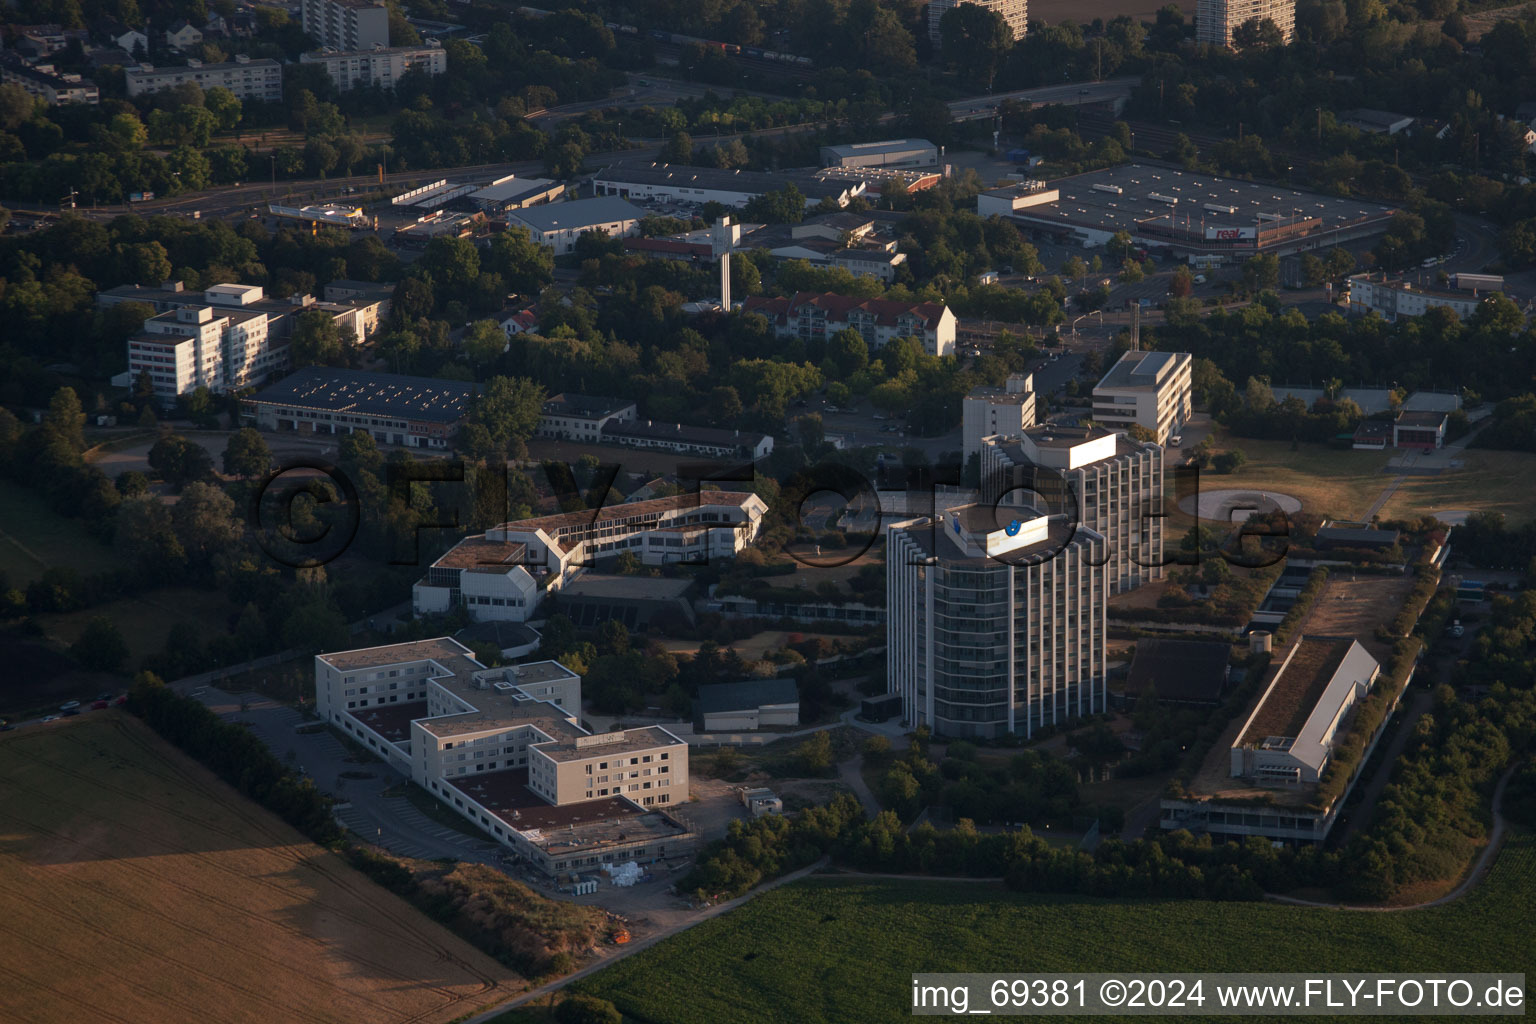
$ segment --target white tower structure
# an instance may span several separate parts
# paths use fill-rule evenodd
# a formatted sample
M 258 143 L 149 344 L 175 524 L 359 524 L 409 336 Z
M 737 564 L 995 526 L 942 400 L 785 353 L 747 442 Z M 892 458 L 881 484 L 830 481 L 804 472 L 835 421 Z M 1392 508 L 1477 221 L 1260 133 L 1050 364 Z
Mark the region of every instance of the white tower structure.
M 712 254 L 720 259 L 720 297 L 721 307 L 724 312 L 730 312 L 732 306 L 730 276 L 730 265 L 731 255 L 740 238 L 740 225 L 734 222 L 730 216 L 723 216 L 712 230 L 711 241 Z

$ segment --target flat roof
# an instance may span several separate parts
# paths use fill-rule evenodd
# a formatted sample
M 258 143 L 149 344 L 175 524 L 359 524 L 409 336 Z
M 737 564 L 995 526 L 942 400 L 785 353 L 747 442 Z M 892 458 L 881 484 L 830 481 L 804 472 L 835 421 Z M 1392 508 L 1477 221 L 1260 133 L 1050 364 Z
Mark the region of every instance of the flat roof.
M 736 682 L 700 686 L 698 697 L 701 713 L 708 714 L 756 709 L 765 705 L 781 705 L 798 704 L 798 686 L 793 678 L 774 678 L 770 679 L 755 679 Z
M 570 740 L 536 744 L 533 748 L 556 762 L 580 760 L 607 755 L 622 755 L 641 751 L 686 744 L 660 725 L 618 731 L 613 733 L 575 737 Z M 596 742 L 604 737 L 611 737 L 611 742 Z
M 1168 370 L 1191 357 L 1186 353 L 1139 350 L 1124 352 L 1095 388 L 1129 389 L 1134 388 L 1156 388 Z
M 754 448 L 763 441 L 766 435 L 754 432 L 662 422 L 633 420 L 606 424 L 602 433 L 607 436 L 655 440 L 671 440 L 679 443 L 721 447 L 747 447 Z
M 689 578 L 650 577 L 603 574 L 588 572 L 578 577 L 559 591 L 563 598 L 654 600 L 682 599 L 694 582 Z
M 616 196 L 601 196 L 592 198 L 545 204 L 510 212 L 508 216 L 539 231 L 567 230 L 627 220 L 638 220 L 646 216 L 646 212 L 624 199 Z
M 592 419 L 598 419 L 614 415 L 635 405 L 634 400 L 614 397 L 589 395 L 566 392 L 550 396 L 543 404 L 540 411 L 545 415 L 560 415 Z
M 343 671 L 387 666 L 428 659 L 435 660 L 451 668 L 456 659 L 464 659 L 471 668 L 484 668 L 473 659 L 473 652 L 467 647 L 448 636 L 344 651 L 321 654 L 317 658 L 337 669 Z
M 246 399 L 253 404 L 293 406 L 332 412 L 348 412 L 379 416 L 392 416 L 430 422 L 453 423 L 465 416 L 471 400 L 480 390 L 479 384 L 447 380 L 315 366 L 301 370 Z
M 465 538 L 451 548 L 433 563 L 433 567 L 454 568 L 475 571 L 503 572 L 509 567 L 526 563 L 527 545 L 521 542 L 499 540 L 488 540 L 483 534 Z
M 1060 191 L 1059 200 L 1016 211 L 1016 217 L 1110 231 L 1125 229 L 1134 233 L 1141 221 L 1167 216 L 1176 210 L 1180 226 L 1189 215 L 1191 227 L 1255 227 L 1267 218 L 1308 217 L 1318 217 L 1329 230 L 1366 220 L 1390 218 L 1396 208 L 1357 199 L 1347 199 L 1201 173 L 1132 164 L 1103 169 L 1052 181 L 1049 186 Z M 1205 209 L 1206 205 L 1236 208 L 1232 214 Z M 1096 185 L 1121 188 L 1121 193 L 1096 189 Z M 1175 204 L 1150 197 L 1155 194 L 1179 201 Z
M 1101 535 L 1087 527 L 1069 522 L 1067 516 L 1053 516 L 1049 519 L 1046 539 L 1009 550 L 1005 556 L 1000 557 L 966 555 L 952 542 L 939 542 L 938 533 L 953 529 L 949 521 L 934 524 L 924 521 L 891 529 L 907 536 L 925 557 L 936 558 L 940 565 L 1002 569 L 1055 557 L 1068 546 L 1085 544 L 1101 539 Z M 996 520 L 1001 509 L 975 504 L 944 511 L 948 518 L 960 512 L 963 525 L 968 522 L 978 527 L 977 533 L 1003 530 L 1005 525 Z M 1009 508 L 1010 512 L 1024 511 Z
M 743 508 L 753 499 L 760 501 L 753 492 L 706 490 L 694 493 L 657 498 L 565 513 L 560 513 L 501 524 L 497 529 L 501 531 L 522 532 L 544 531 L 553 535 L 562 530 L 574 527 L 598 529 L 607 521 L 718 506 Z M 733 522 L 698 524 L 704 527 L 733 528 Z
M 1395 421 L 1398 426 L 1413 427 L 1438 428 L 1447 421 L 1447 413 L 1443 411 L 1419 410 L 1406 410 L 1400 413 Z
M 501 202 L 512 201 L 545 193 L 558 188 L 563 189 L 563 184 L 550 179 L 536 178 L 516 178 L 509 180 L 495 183 L 470 193 L 469 199 L 486 202 Z
M 643 161 L 617 161 L 593 176 L 594 181 L 757 194 L 781 190 L 792 182 L 810 200 L 829 197 L 839 198 L 850 191 L 855 191 L 863 184 L 855 178 L 821 177 L 801 174 L 761 172 L 737 169 L 729 170 L 693 165 L 680 165 Z
M 829 152 L 843 157 L 890 153 L 921 149 L 937 149 L 934 143 L 926 139 L 918 138 L 904 138 L 891 140 L 825 146 L 821 147 L 824 152 Z
M 429 713 L 427 700 L 354 709 L 350 713 L 359 721 L 391 742 L 397 743 L 409 741 L 411 733 L 411 722 L 427 717 Z
M 1127 694 L 1153 693 L 1160 699 L 1195 702 L 1218 702 L 1225 687 L 1232 648 L 1230 644 L 1153 638 L 1137 640 L 1135 653 L 1125 687 Z
M 588 823 L 632 818 L 647 813 L 629 801 L 619 798 L 608 798 L 558 806 L 550 804 L 528 787 L 529 772 L 525 767 L 481 773 L 466 777 L 444 778 L 444 782 L 475 800 L 512 828 L 521 832 L 561 828 Z

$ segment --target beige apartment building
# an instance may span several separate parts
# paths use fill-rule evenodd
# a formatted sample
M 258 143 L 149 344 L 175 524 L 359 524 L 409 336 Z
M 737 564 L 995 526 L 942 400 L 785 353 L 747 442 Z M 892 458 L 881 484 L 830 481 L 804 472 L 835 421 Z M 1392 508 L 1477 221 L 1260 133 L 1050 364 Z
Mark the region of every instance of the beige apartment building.
M 555 804 L 621 796 L 644 806 L 673 805 L 688 801 L 688 746 L 663 727 L 653 727 L 579 736 L 564 742 L 545 743 L 532 748 L 529 769 L 530 789 Z
M 1012 30 L 1014 41 L 1022 40 L 1027 33 L 1028 11 L 1028 0 L 931 0 L 928 9 L 928 22 L 930 38 L 936 44 L 941 40 L 941 24 L 944 13 L 963 4 L 971 4 L 989 9 L 1000 15 Z
M 1093 390 L 1093 421 L 1109 429 L 1128 430 L 1135 424 L 1153 432 L 1156 444 L 1167 445 L 1170 437 L 1179 433 L 1192 415 L 1191 371 L 1192 360 L 1190 353 L 1126 351 Z
M 1272 20 L 1279 29 L 1286 43 L 1290 43 L 1294 36 L 1295 14 L 1295 0 L 1197 0 L 1195 20 L 1197 41 L 1221 46 L 1232 47 L 1234 31 L 1248 21 Z

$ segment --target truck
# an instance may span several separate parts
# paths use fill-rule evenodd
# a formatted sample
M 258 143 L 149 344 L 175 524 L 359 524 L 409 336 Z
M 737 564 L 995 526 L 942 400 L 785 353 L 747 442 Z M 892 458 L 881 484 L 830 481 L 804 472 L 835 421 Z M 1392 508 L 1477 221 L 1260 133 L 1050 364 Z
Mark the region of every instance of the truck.
M 1479 291 L 1494 291 L 1501 290 L 1504 286 L 1504 279 L 1502 275 L 1459 273 L 1450 276 L 1454 287 L 1460 290 Z
M 1006 151 L 1005 157 L 1009 162 L 1027 165 L 1031 155 L 1031 151 L 1026 148 L 1013 148 Z

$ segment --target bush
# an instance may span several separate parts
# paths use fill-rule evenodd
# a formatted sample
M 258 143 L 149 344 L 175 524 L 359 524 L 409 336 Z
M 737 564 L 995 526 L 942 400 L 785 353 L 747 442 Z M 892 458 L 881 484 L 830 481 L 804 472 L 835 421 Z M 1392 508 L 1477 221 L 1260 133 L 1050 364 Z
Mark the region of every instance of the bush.
M 591 996 L 579 995 L 569 995 L 557 1005 L 554 1014 L 555 1020 L 561 1024 L 622 1024 L 622 1016 L 614 1004 L 610 1001 Z

